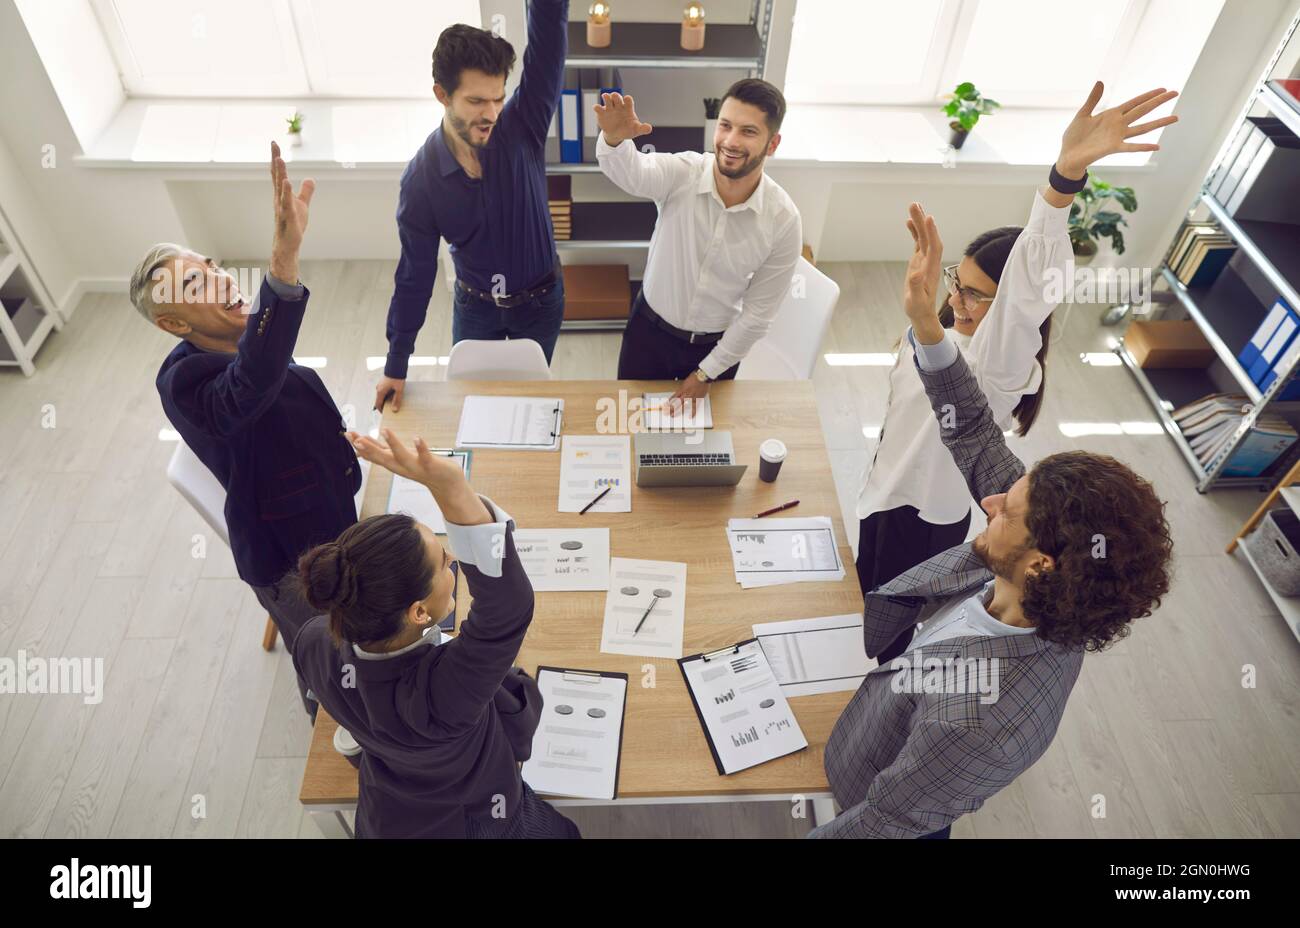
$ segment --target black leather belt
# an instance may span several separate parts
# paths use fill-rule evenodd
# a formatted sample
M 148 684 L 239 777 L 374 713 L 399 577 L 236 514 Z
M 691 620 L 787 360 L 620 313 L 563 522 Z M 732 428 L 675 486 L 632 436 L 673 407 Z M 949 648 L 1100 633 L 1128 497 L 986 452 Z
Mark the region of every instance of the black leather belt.
M 657 327 L 678 339 L 689 344 L 701 344 L 706 345 L 718 342 L 725 332 L 699 333 L 681 329 L 670 324 L 652 310 L 643 295 L 639 293 L 636 302 L 635 311 L 644 313 L 649 321 Z
M 498 308 L 505 309 L 513 308 L 545 294 L 555 287 L 559 280 L 559 271 L 553 270 L 547 276 L 530 288 L 501 296 L 470 286 L 458 277 L 456 281 L 457 287 L 467 294 L 483 301 L 494 303 Z

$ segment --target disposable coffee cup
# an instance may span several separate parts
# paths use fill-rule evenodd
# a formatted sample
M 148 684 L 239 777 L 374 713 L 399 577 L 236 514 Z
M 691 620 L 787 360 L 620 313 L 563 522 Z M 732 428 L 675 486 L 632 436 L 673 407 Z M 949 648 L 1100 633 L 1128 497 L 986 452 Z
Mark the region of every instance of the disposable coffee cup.
M 362 752 L 362 748 L 349 731 L 340 726 L 336 730 L 333 737 L 333 745 L 336 751 L 345 757 L 352 766 L 359 768 Z
M 766 482 L 773 482 L 777 477 L 787 453 L 787 449 L 783 442 L 777 439 L 767 439 L 760 446 L 759 478 Z

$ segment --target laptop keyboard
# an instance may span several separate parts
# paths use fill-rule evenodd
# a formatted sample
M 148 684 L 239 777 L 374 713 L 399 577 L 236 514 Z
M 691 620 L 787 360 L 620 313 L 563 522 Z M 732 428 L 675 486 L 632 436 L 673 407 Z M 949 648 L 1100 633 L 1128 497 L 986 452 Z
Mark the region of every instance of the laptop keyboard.
M 665 466 L 732 465 L 731 455 L 715 453 L 700 454 L 682 453 L 680 454 L 643 454 L 638 456 L 639 464 L 643 466 Z

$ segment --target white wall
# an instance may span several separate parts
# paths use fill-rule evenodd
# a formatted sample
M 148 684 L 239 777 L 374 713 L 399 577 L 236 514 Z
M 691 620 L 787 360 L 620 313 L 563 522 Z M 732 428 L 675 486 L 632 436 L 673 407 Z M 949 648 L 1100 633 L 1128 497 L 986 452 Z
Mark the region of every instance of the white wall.
M 124 283 L 144 249 L 157 240 L 178 240 L 219 256 L 247 258 L 264 253 L 270 240 L 261 172 L 218 176 L 84 167 L 73 162 L 78 142 L 12 0 L 0 2 L 0 197 L 56 298 L 78 281 Z M 1024 221 L 1031 188 L 1041 181 L 1039 169 L 922 166 L 800 167 L 777 165 L 772 175 L 791 192 L 804 215 L 805 236 L 821 260 L 902 259 L 910 245 L 900 226 L 908 201 L 919 199 L 938 215 L 945 239 L 953 250 L 987 227 Z M 1176 110 L 1183 121 L 1165 134 L 1156 171 L 1109 170 L 1107 179 L 1136 186 L 1141 208 L 1131 221 L 1126 264 L 1149 264 L 1159 257 L 1291 13 L 1294 0 L 1228 0 Z M 399 169 L 377 175 L 334 170 L 317 174 L 321 187 L 304 253 L 311 258 L 396 258 L 397 241 L 392 219 Z M 693 119 L 701 94 L 680 88 L 688 75 L 638 73 L 646 116 L 668 122 Z M 776 0 L 774 55 L 788 42 L 792 0 Z M 576 194 L 613 199 L 615 194 L 602 179 L 581 177 Z M 681 13 L 677 0 L 654 0 L 645 18 L 671 19 Z M 42 168 L 39 152 L 46 142 L 57 148 L 57 168 Z M 574 2 L 572 18 L 585 14 L 585 3 Z
M 0 2 L 0 135 L 0 139 L 13 155 L 12 170 L 0 171 L 0 200 L 8 211 L 13 203 L 30 200 L 28 222 L 16 224 L 18 232 L 55 298 L 60 300 L 78 280 L 92 283 L 126 280 L 149 244 L 161 240 L 179 240 L 185 235 L 162 176 L 148 172 L 108 172 L 88 170 L 74 163 L 79 144 L 13 0 Z M 53 145 L 54 166 L 48 168 L 42 156 L 46 145 Z

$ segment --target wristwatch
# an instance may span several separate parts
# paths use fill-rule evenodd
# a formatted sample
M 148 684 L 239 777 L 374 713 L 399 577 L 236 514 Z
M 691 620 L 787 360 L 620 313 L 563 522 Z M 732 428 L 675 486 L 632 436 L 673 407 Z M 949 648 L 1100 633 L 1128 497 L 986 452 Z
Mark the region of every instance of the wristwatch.
M 700 369 L 697 368 L 694 372 L 694 376 L 702 383 L 710 383 L 713 379 L 706 374 Z

